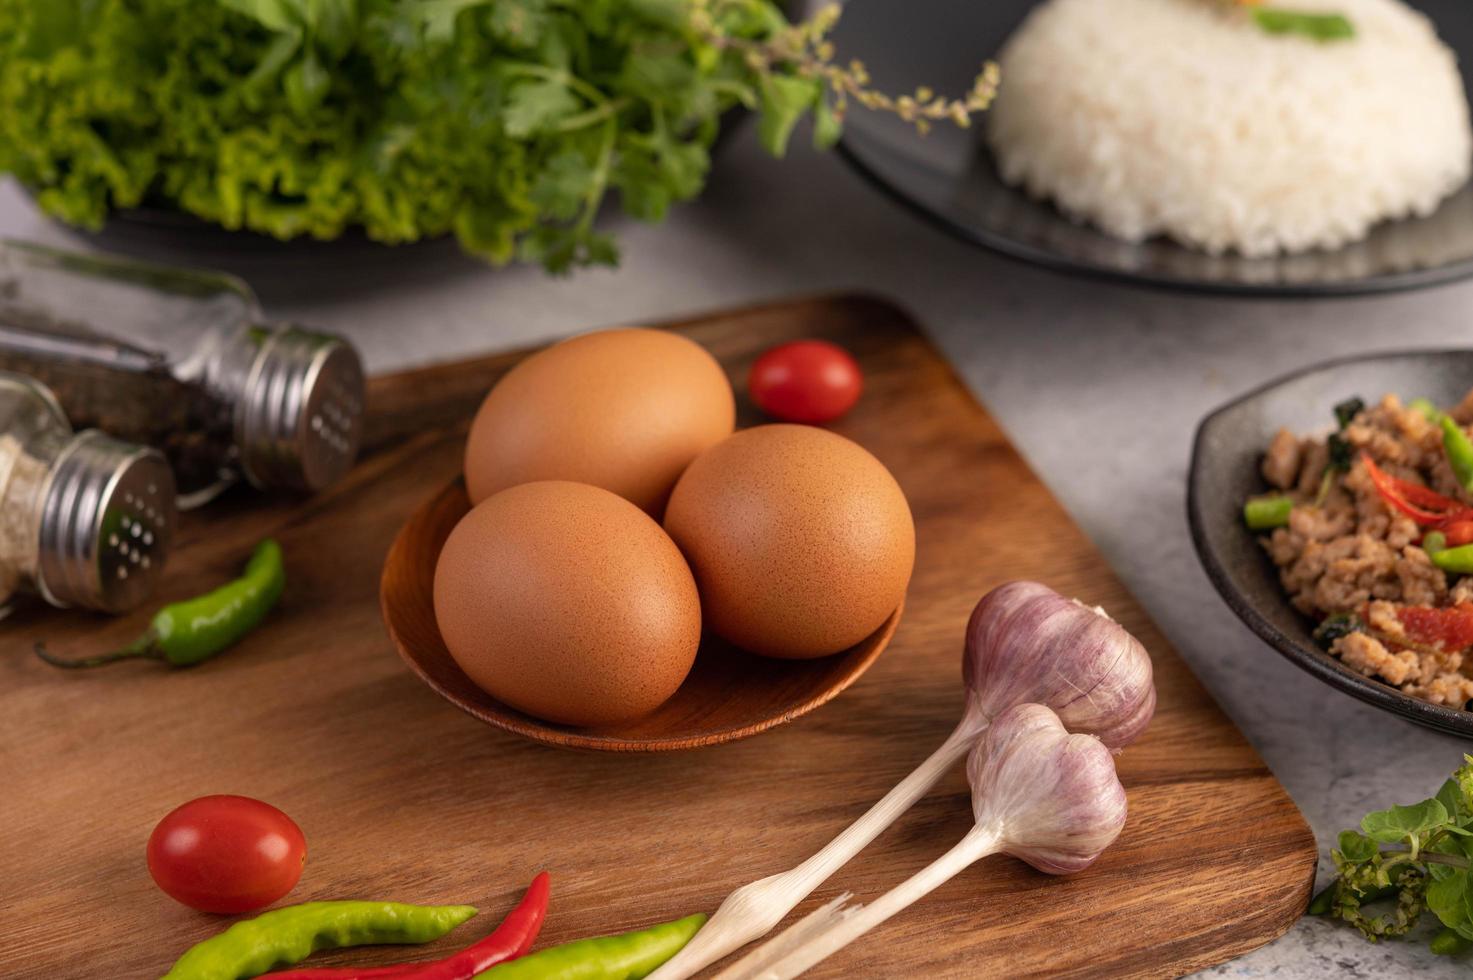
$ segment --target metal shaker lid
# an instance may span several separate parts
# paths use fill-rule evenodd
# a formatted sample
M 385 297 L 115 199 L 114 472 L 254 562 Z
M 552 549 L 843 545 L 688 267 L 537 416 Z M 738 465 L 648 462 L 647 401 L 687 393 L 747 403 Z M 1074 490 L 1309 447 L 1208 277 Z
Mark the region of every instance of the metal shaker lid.
M 119 612 L 137 605 L 151 593 L 164 566 L 175 528 L 175 481 L 166 460 L 158 451 L 115 439 L 94 429 L 74 437 L 52 464 L 42 496 L 39 550 L 36 583 L 45 598 L 53 604 Z
M 264 340 L 251 367 L 235 414 L 236 438 L 244 474 L 257 487 L 318 491 L 344 477 L 355 461 L 362 436 L 365 390 L 364 371 L 356 351 L 342 339 L 291 326 L 276 331 Z

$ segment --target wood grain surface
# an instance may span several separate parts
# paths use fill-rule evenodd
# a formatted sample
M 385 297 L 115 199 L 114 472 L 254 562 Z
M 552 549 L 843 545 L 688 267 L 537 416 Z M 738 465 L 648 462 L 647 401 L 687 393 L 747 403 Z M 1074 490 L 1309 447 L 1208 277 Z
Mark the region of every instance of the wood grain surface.
M 1032 578 L 1106 608 L 1144 641 L 1154 658 L 1161 705 L 1150 731 L 1118 759 L 1131 804 L 1125 833 L 1092 869 L 1067 879 L 1045 877 L 1006 857 L 978 864 L 810 974 L 825 977 L 1174 976 L 1224 960 L 1282 934 L 1306 906 L 1317 852 L 1308 827 L 1279 784 L 933 348 L 897 308 L 869 298 L 837 296 L 715 315 L 679 327 L 712 350 L 740 383 L 754 355 L 779 340 L 822 335 L 850 348 L 865 368 L 868 389 L 859 407 L 836 428 L 867 446 L 896 473 L 917 518 L 918 560 L 904 616 L 890 648 L 852 689 L 807 717 L 749 740 L 691 752 L 639 755 L 559 751 L 495 730 L 448 705 L 396 657 L 379 619 L 378 580 L 386 549 L 406 516 L 457 473 L 464 430 L 481 395 L 518 355 L 498 356 L 377 379 L 371 385 L 370 453 L 344 483 L 310 500 L 269 500 L 243 490 L 184 520 L 159 600 L 179 599 L 234 576 L 259 537 L 276 535 L 286 552 L 290 586 L 278 612 L 234 651 L 190 671 L 137 662 L 90 674 L 56 672 L 30 657 L 29 642 L 45 636 L 60 654 L 113 646 L 142 630 L 147 611 L 114 620 L 30 607 L 0 626 L 0 883 L 0 975 L 11 978 L 151 977 L 228 921 L 178 907 L 150 883 L 143 848 L 153 824 L 176 804 L 212 792 L 261 797 L 291 813 L 309 838 L 308 867 L 289 901 L 353 897 L 478 904 L 483 914 L 431 948 L 323 954 L 314 961 L 380 963 L 441 953 L 484 935 L 539 868 L 552 870 L 553 894 L 544 943 L 624 930 L 714 907 L 733 887 L 793 865 L 827 841 L 938 745 L 959 717 L 962 628 L 975 599 L 1005 579 Z M 960 768 L 795 913 L 848 889 L 868 901 L 947 849 L 971 826 L 968 787 Z

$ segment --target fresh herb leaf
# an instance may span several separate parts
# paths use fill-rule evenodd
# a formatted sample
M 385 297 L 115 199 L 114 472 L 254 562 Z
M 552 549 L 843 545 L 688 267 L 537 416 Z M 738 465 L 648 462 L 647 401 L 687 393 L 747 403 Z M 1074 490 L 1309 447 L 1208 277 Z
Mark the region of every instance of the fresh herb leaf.
M 1465 756 L 1465 762 L 1432 798 L 1410 806 L 1397 806 L 1367 814 L 1361 823 L 1362 831 L 1342 831 L 1332 855 L 1338 875 L 1333 884 L 1315 898 L 1314 908 L 1354 925 L 1370 941 L 1407 934 L 1425 909 L 1434 912 L 1444 928 L 1431 940 L 1435 952 L 1451 955 L 1473 940 L 1473 794 L 1473 756 Z M 1366 910 L 1394 897 L 1395 905 L 1389 912 L 1373 915 Z
M 1378 851 L 1376 843 L 1372 838 L 1352 830 L 1347 830 L 1340 833 L 1338 840 L 1338 849 L 1344 860 L 1352 862 L 1362 862 L 1370 860 Z
M 760 88 L 761 116 L 758 129 L 759 138 L 764 148 L 774 156 L 781 157 L 785 154 L 791 133 L 800 119 L 814 104 L 820 93 L 814 83 L 808 79 L 776 76 L 765 80 Z
M 1464 755 L 1465 765 L 1455 772 L 1452 778 L 1457 783 L 1462 794 L 1463 804 L 1463 812 L 1473 814 L 1473 755 Z
M 299 29 L 301 22 L 293 15 L 292 4 L 287 0 L 216 0 L 223 6 L 251 18 L 269 30 L 276 32 L 287 32 Z
M 553 218 L 561 221 L 570 220 L 579 214 L 595 187 L 595 174 L 593 168 L 581 153 L 565 152 L 553 158 L 533 186 L 530 196 L 532 203 Z
M 1349 634 L 1366 631 L 1366 627 L 1356 616 L 1344 613 L 1332 615 L 1323 620 L 1313 632 L 1313 638 L 1322 649 L 1329 650 L 1335 641 Z
M 315 51 L 309 48 L 293 66 L 286 71 L 283 82 L 288 103 L 297 115 L 306 115 L 321 104 L 327 93 L 331 80 L 329 74 L 320 61 Z
M 507 135 L 517 140 L 550 130 L 582 108 L 582 104 L 565 83 L 552 79 L 531 79 L 511 87 L 503 109 L 503 122 Z
M 1411 805 L 1396 805 L 1388 809 L 1367 814 L 1361 821 L 1362 830 L 1369 838 L 1382 843 L 1394 843 L 1406 841 L 1412 845 L 1414 854 L 1422 834 L 1447 823 L 1450 814 L 1438 799 L 1433 798 Z
M 1454 778 L 1448 778 L 1438 791 L 1435 797 L 1443 806 L 1447 813 L 1450 820 L 1460 822 L 1470 817 L 1470 810 L 1464 797 L 1463 791 Z
M 1444 927 L 1429 943 L 1429 948 L 1435 955 L 1454 956 L 1460 955 L 1473 947 L 1473 941 L 1463 937 L 1457 931 Z
M 1431 882 L 1426 889 L 1426 901 L 1428 907 L 1446 927 L 1467 938 L 1473 939 L 1473 877 L 1466 872 L 1458 872 Z
M 486 28 L 492 36 L 518 49 L 534 49 L 543 41 L 551 23 L 551 12 L 548 0 L 497 0 L 488 6 Z
M 1364 400 L 1359 397 L 1352 397 L 1334 405 L 1333 410 L 1339 429 L 1343 431 L 1358 414 L 1364 410 L 1366 406 Z
M 963 125 L 989 105 L 998 84 L 996 65 L 986 66 L 965 94 L 949 98 L 926 92 L 892 97 L 874 89 L 863 66 L 840 56 L 829 39 L 840 8 L 825 4 L 803 23 L 790 23 L 772 0 L 0 0 L 0 174 L 14 175 L 49 215 L 95 228 L 114 210 L 154 202 L 232 229 L 329 239 L 357 226 L 374 240 L 395 243 L 454 234 L 466 250 L 497 263 L 528 258 L 556 271 L 618 260 L 613 242 L 592 227 L 611 193 L 634 217 L 655 221 L 702 191 L 709 168 L 709 151 L 728 110 L 742 104 L 759 111 L 762 143 L 780 154 L 805 116 L 812 118 L 815 144 L 833 145 L 849 103 L 899 115 L 918 129 L 944 121 Z

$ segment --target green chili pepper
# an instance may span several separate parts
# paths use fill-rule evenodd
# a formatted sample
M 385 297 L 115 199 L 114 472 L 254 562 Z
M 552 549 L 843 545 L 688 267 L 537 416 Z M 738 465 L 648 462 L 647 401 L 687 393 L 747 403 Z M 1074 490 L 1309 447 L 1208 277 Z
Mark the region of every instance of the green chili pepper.
M 697 914 L 676 921 L 621 935 L 581 940 L 546 949 L 476 974 L 474 980 L 638 980 L 653 972 L 683 948 L 706 921 L 705 914 Z
M 1429 531 L 1423 537 L 1421 547 L 1429 556 L 1438 552 L 1446 549 L 1447 545 L 1446 537 L 1441 531 Z
M 377 944 L 425 943 L 439 938 L 477 913 L 472 906 L 419 906 L 388 902 L 328 901 L 307 903 L 273 910 L 237 924 L 189 949 L 173 966 L 162 980 L 243 980 L 279 967 L 295 964 L 321 949 Z
M 1444 927 L 1430 941 L 1430 949 L 1435 954 L 1449 956 L 1461 954 L 1473 946 L 1473 942 L 1465 938 L 1453 929 Z
M 1462 428 L 1450 416 L 1444 415 L 1439 419 L 1443 434 L 1444 451 L 1454 475 L 1466 491 L 1473 492 L 1473 442 Z
M 1464 545 L 1457 547 L 1444 549 L 1431 553 L 1429 557 L 1435 565 L 1445 571 L 1464 575 L 1473 574 L 1473 545 Z
M 279 599 L 284 589 L 285 581 L 281 549 L 274 540 L 267 539 L 258 544 L 241 577 L 205 595 L 166 606 L 155 615 L 147 632 L 123 649 L 90 658 L 71 660 L 54 657 L 38 642 L 34 651 L 46 662 L 59 667 L 91 667 L 126 659 L 139 658 L 162 660 L 173 668 L 194 665 L 226 649 L 256 627 Z
M 1295 502 L 1288 496 L 1265 496 L 1251 498 L 1244 504 L 1244 520 L 1250 530 L 1267 530 L 1287 525 Z

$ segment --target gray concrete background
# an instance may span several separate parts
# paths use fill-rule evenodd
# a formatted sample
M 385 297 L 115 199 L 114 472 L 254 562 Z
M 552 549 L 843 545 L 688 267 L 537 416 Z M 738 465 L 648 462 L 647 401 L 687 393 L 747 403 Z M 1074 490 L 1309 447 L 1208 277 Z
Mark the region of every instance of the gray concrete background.
M 534 268 L 487 269 L 441 248 L 324 271 L 306 262 L 265 284 L 270 313 L 350 335 L 377 372 L 555 337 L 593 327 L 653 319 L 817 291 L 863 289 L 891 297 L 914 313 L 1264 757 L 1305 813 L 1325 849 L 1367 810 L 1429 796 L 1471 746 L 1412 726 L 1339 694 L 1283 661 L 1239 624 L 1210 587 L 1192 552 L 1184 516 L 1184 479 L 1194 426 L 1214 405 L 1275 375 L 1332 356 L 1366 350 L 1473 343 L 1473 282 L 1387 297 L 1320 301 L 1256 301 L 1171 294 L 1077 280 L 1009 262 L 947 238 L 881 199 L 835 157 L 800 151 L 780 163 L 764 156 L 746 131 L 721 158 L 706 196 L 655 228 L 613 219 L 625 252 L 622 268 L 551 280 Z M 1413 971 L 1439 977 L 1465 976 L 1469 964 L 1441 961 L 1416 944 L 1368 945 L 1349 930 L 1306 919 L 1282 940 L 1209 972 L 1244 977 L 1387 976 Z M 78 241 L 37 215 L 14 186 L 0 184 L 0 234 L 66 244 Z

